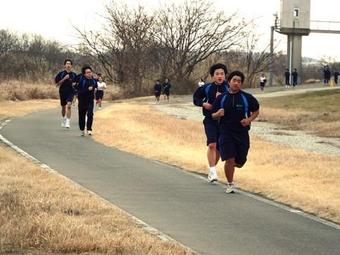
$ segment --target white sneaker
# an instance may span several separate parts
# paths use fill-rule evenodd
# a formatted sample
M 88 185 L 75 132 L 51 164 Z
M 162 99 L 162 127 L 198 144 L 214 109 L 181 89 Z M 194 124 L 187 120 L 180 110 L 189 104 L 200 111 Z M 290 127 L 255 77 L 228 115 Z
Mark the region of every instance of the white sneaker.
M 64 128 L 66 124 L 66 120 L 67 119 L 63 118 L 61 120 L 61 127 L 63 127 Z
M 68 128 L 70 128 L 70 119 L 66 119 L 65 123 L 65 127 Z
M 92 136 L 92 131 L 90 129 L 88 132 L 87 130 L 87 134 L 90 136 Z
M 235 185 L 233 183 L 229 184 L 229 183 L 225 186 L 227 186 L 227 188 L 225 192 L 229 194 L 231 193 L 235 193 Z
M 85 131 L 81 131 L 81 136 L 84 137 L 85 135 Z
M 215 171 L 211 170 L 209 170 L 208 179 L 209 182 L 214 182 L 218 181 L 218 177 L 216 171 L 215 169 Z

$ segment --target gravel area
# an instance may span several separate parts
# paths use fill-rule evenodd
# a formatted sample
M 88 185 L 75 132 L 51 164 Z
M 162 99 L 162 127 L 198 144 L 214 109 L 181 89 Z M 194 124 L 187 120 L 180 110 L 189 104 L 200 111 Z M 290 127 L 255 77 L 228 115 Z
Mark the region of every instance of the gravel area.
M 331 138 L 319 137 L 313 134 L 302 131 L 288 130 L 271 123 L 254 121 L 252 125 L 251 132 L 255 135 L 265 139 L 269 141 L 285 145 L 294 148 L 299 148 L 307 151 L 329 155 L 340 155 L 340 139 L 336 138 Z M 169 103 L 162 102 L 158 104 L 153 104 L 156 109 L 170 115 L 176 116 L 177 118 L 198 121 L 202 122 L 203 118 L 201 111 L 201 108 L 193 106 L 191 100 L 191 96 L 184 96 L 180 97 L 176 97 Z M 280 96 L 288 94 L 305 93 L 306 89 L 298 89 L 294 91 L 291 90 L 287 91 L 274 92 L 266 93 L 261 95 L 256 93 L 256 97 L 267 97 Z M 310 91 L 322 90 L 329 88 L 315 88 L 307 90 Z

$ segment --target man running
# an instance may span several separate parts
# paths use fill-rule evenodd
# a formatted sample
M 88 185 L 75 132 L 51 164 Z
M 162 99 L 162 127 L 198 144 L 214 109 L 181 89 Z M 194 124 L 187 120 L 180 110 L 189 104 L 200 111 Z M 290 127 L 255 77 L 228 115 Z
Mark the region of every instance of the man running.
M 169 100 L 170 92 L 171 85 L 168 78 L 166 78 L 164 83 L 163 86 L 163 90 L 164 100 L 170 101 Z
M 295 67 L 292 73 L 293 85 L 294 88 L 298 83 L 298 73 L 296 68 Z
M 213 105 L 212 112 L 212 117 L 217 120 L 219 120 L 219 130 L 220 134 L 219 139 L 219 148 L 222 161 L 225 161 L 224 170 L 228 182 L 227 185 L 226 193 L 234 193 L 234 183 L 233 183 L 235 167 L 241 168 L 246 162 L 250 144 L 248 131 L 250 130 L 250 124 L 259 114 L 259 102 L 251 95 L 241 90 L 245 77 L 243 73 L 239 71 L 234 71 L 228 76 L 229 90 L 225 93 L 218 96 Z
M 84 66 L 82 69 L 82 74 L 79 78 L 79 80 L 76 86 L 77 91 L 78 95 L 78 107 L 79 123 L 79 127 L 81 131 L 81 136 L 85 136 L 85 123 L 87 128 L 87 134 L 91 136 L 92 134 L 93 113 L 94 103 L 94 99 L 95 91 L 97 88 L 97 81 L 93 77 L 93 72 L 91 66 Z M 86 114 L 87 116 L 87 122 L 86 119 Z
M 205 118 L 203 121 L 205 132 L 207 139 L 207 145 L 208 147 L 207 156 L 209 167 L 208 181 L 213 182 L 218 180 L 216 169 L 216 165 L 219 159 L 218 144 L 218 139 L 219 135 L 218 130 L 218 122 L 212 118 L 211 113 L 212 106 L 217 96 L 227 91 L 228 85 L 225 80 L 227 72 L 227 67 L 223 64 L 218 63 L 210 67 L 210 74 L 213 80 L 212 83 L 205 84 L 197 89 L 193 96 L 193 103 L 197 106 L 202 107 L 203 114 Z
M 70 128 L 71 108 L 72 103 L 74 95 L 74 86 L 76 81 L 76 77 L 77 77 L 76 73 L 72 72 L 72 65 L 73 63 L 71 59 L 65 59 L 64 62 L 64 70 L 58 73 L 55 79 L 56 86 L 59 87 L 60 102 L 62 109 L 61 113 L 62 115 L 61 126 L 63 127 Z
M 156 100 L 156 102 L 159 102 L 162 89 L 162 86 L 159 80 L 157 80 L 155 85 L 154 86 L 154 93 Z

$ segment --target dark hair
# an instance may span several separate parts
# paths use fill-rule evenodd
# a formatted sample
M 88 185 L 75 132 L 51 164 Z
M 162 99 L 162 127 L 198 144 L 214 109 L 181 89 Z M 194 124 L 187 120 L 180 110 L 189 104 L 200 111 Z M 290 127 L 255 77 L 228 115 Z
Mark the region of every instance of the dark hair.
M 228 73 L 226 65 L 219 63 L 212 65 L 210 68 L 209 72 L 211 76 L 213 76 L 216 70 L 219 69 L 223 69 L 225 74 L 227 74 Z
M 65 66 L 68 61 L 69 63 L 70 61 L 71 65 L 73 65 L 73 61 L 70 59 L 68 58 L 64 60 L 64 64 Z
M 87 69 L 91 69 L 89 70 L 93 71 L 90 65 L 84 65 L 81 69 L 82 74 L 85 74 L 85 72 Z
M 230 73 L 227 79 L 227 80 L 229 83 L 234 76 L 239 76 L 241 79 L 241 83 L 243 83 L 245 79 L 245 75 L 240 71 L 234 71 Z

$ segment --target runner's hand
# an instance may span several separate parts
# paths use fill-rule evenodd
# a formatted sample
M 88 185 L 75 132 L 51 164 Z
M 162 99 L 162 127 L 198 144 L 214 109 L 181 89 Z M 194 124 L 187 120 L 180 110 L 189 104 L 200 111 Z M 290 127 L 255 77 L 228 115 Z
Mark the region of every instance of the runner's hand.
M 90 91 L 94 90 L 93 89 L 93 86 L 91 86 L 87 89 Z
M 220 109 L 216 112 L 216 116 L 219 117 L 223 117 L 225 114 L 225 112 L 223 108 Z
M 251 121 L 247 118 L 241 120 L 241 125 L 244 127 L 246 127 L 250 125 L 251 123 Z
M 203 103 L 203 105 L 202 105 L 204 109 L 209 110 L 213 109 L 212 108 L 212 105 L 208 103 Z
M 70 75 L 68 73 L 66 76 L 65 74 L 64 80 L 66 80 L 70 79 Z
M 216 94 L 216 98 L 223 93 L 217 92 Z

